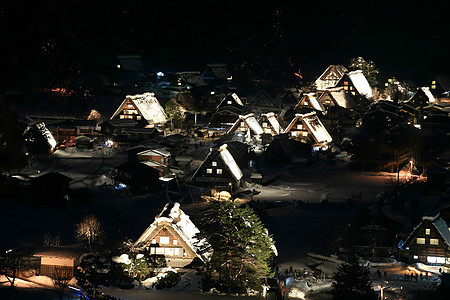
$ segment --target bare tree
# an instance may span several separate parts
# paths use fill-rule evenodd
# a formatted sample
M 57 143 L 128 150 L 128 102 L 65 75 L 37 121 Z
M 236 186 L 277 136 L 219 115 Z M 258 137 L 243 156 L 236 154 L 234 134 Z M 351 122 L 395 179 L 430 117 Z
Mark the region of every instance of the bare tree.
M 76 225 L 76 229 L 75 231 L 77 239 L 82 240 L 88 240 L 89 248 L 92 253 L 92 246 L 95 242 L 99 241 L 102 236 L 103 236 L 103 232 L 99 221 L 95 215 L 88 215 L 78 224 Z
M 20 269 L 21 257 L 11 250 L 8 250 L 4 256 L 0 258 L 0 274 L 5 276 L 12 286 L 14 286 L 15 280 L 19 275 Z
M 72 271 L 68 268 L 55 268 L 53 272 L 52 273 L 52 280 L 55 288 L 58 294 L 60 300 L 64 299 L 63 298 L 64 292 L 67 287 L 69 282 L 72 278 Z
M 59 246 L 60 244 L 60 239 L 59 234 L 53 236 L 49 233 L 47 233 L 44 235 L 44 239 L 43 244 L 45 246 Z

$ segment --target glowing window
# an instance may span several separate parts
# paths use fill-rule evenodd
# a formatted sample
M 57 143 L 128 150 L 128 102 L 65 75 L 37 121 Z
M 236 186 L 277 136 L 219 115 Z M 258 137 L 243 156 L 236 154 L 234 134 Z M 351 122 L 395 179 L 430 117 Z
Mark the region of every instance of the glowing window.
M 431 85 L 431 89 L 436 89 L 436 85 Z
M 245 122 L 241 122 L 240 126 L 243 127 L 245 127 Z
M 141 120 L 141 116 L 139 115 L 137 116 L 136 117 L 137 120 Z
M 263 122 L 262 125 L 263 128 L 267 127 L 267 123 L 265 122 Z
M 178 248 L 174 248 L 174 256 L 179 256 L 180 254 L 180 249 Z
M 437 239 L 430 239 L 430 245 L 439 245 L 439 240 Z
M 417 244 L 425 244 L 425 238 L 417 238 Z
M 170 242 L 170 237 L 160 237 L 160 244 L 169 244 Z
M 206 171 L 207 174 L 212 174 L 212 169 L 211 168 L 207 168 Z
M 348 85 L 348 81 L 344 81 L 344 85 Z
M 430 235 L 430 229 L 428 228 L 425 229 L 425 234 L 428 235 Z
M 164 248 L 157 247 L 156 249 L 155 247 L 155 254 L 163 255 L 164 253 Z
M 231 105 L 232 103 L 231 99 L 230 101 L 229 99 L 227 102 L 228 105 Z
M 215 161 L 213 161 L 212 164 L 213 167 L 217 166 L 217 162 Z
M 152 239 L 152 244 L 156 244 L 156 242 L 157 244 L 156 239 Z
M 302 130 L 303 129 L 303 125 L 302 124 L 298 124 L 297 127 L 297 129 Z
M 417 260 L 419 258 L 417 257 L 419 256 L 415 255 L 414 254 L 413 259 Z
M 222 174 L 222 168 L 221 170 L 220 168 L 216 170 L 217 172 L 217 174 Z
M 173 240 L 173 245 L 177 245 L 177 240 Z
M 174 251 L 173 250 L 175 249 L 171 248 L 165 248 L 165 255 L 172 256 L 174 255 Z

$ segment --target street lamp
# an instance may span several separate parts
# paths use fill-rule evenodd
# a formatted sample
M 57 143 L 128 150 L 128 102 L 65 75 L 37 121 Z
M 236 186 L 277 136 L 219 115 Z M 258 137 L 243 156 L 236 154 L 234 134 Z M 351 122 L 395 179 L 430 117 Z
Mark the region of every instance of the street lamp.
M 380 299 L 383 300 L 384 298 L 383 291 L 385 287 L 382 286 L 384 285 L 378 285 L 378 286 L 380 289 Z

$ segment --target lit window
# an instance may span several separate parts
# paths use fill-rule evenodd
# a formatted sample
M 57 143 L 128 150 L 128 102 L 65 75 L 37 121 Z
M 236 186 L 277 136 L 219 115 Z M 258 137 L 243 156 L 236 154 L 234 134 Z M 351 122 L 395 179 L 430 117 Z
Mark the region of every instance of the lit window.
M 344 85 L 348 85 L 348 81 L 344 81 Z
M 163 255 L 164 253 L 164 248 L 162 248 L 159 247 L 155 248 L 156 252 L 155 250 L 155 254 Z
M 156 244 L 156 242 L 157 244 L 156 239 L 152 239 L 152 244 Z
M 345 85 L 344 90 L 348 90 L 348 86 L 346 86 Z
M 425 244 L 425 238 L 417 238 L 417 244 Z
M 211 168 L 207 168 L 206 171 L 207 174 L 212 174 L 212 169 Z
M 308 136 L 308 132 L 302 132 L 302 136 L 307 137 Z
M 170 242 L 170 237 L 160 237 L 160 244 L 169 244 Z
M 297 127 L 297 129 L 302 130 L 303 129 L 303 125 L 302 124 L 298 124 Z
M 124 115 L 120 115 L 120 119 L 124 119 L 126 117 Z
M 245 127 L 245 122 L 241 122 L 240 126 L 243 127 Z
M 141 120 L 141 116 L 139 115 L 137 116 L 136 117 L 137 120 Z
M 222 174 L 222 169 L 217 169 L 217 174 Z
M 443 257 L 437 257 L 436 260 L 437 263 L 440 264 L 444 264 L 445 262 L 445 258 Z
M 439 245 L 439 240 L 437 239 L 430 239 L 430 245 Z
M 436 257 L 432 256 L 427 256 L 427 262 L 430 263 L 436 263 Z
M 436 89 L 436 85 L 431 85 L 431 89 Z
M 227 102 L 228 105 L 231 105 L 232 103 L 231 99 L 230 101 L 229 99 Z
M 434 81 L 430 82 L 434 85 L 436 84 L 436 81 Z
M 173 240 L 173 245 L 177 245 L 177 240 Z
M 267 127 L 267 123 L 265 122 L 263 122 L 262 125 L 263 128 Z
M 174 255 L 174 251 L 173 250 L 175 249 L 171 248 L 165 248 L 165 255 L 172 256 Z
M 417 257 L 419 256 L 415 255 L 414 254 L 413 259 L 417 260 L 419 258 Z
M 212 164 L 213 167 L 217 166 L 217 162 L 215 161 L 213 161 Z
M 428 228 L 425 229 L 425 234 L 428 235 L 430 235 L 430 229 Z
M 179 256 L 180 254 L 180 249 L 179 248 L 175 248 L 174 251 L 174 256 Z

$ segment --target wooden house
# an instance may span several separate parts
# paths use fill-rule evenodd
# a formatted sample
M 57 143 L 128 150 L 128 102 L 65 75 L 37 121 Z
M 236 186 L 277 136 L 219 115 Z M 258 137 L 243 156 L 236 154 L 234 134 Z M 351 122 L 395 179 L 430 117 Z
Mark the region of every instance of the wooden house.
M 323 105 L 318 100 L 315 93 L 307 93 L 303 95 L 301 99 L 295 107 L 295 109 L 299 107 L 309 107 L 317 111 L 325 112 L 325 109 Z
M 51 154 L 56 150 L 57 142 L 53 135 L 50 131 L 46 126 L 45 122 L 38 122 L 31 125 L 23 124 L 25 128 L 23 132 L 22 131 L 22 136 L 30 152 L 38 153 Z
M 169 161 L 171 157 L 171 154 L 168 148 L 162 147 L 157 147 L 159 148 L 150 149 L 137 153 L 137 160 L 147 165 L 156 169 L 160 172 L 158 176 L 162 177 L 168 174 L 169 170 Z
M 154 93 L 147 92 L 143 94 L 129 95 L 125 98 L 112 116 L 111 120 L 116 119 L 124 119 L 133 120 L 143 124 L 150 125 L 161 125 L 165 124 L 168 120 L 167 116 L 163 108 L 160 104 L 156 98 Z
M 265 114 L 261 114 L 261 115 L 258 121 L 264 132 L 264 133 L 272 135 L 272 136 L 280 134 L 284 131 L 283 130 L 277 118 L 276 117 L 275 113 L 271 112 Z
M 115 134 L 122 133 L 124 129 L 132 128 L 136 127 L 138 124 L 136 121 L 128 119 L 114 119 L 112 120 L 107 120 L 104 122 L 100 124 L 101 129 L 101 133 L 102 133 L 107 136 L 111 136 Z
M 228 144 L 224 144 L 219 147 L 211 148 L 209 153 L 200 166 L 199 166 L 191 177 L 190 180 L 202 186 L 213 187 L 220 188 L 224 190 L 229 190 L 235 187 L 239 187 L 243 174 L 240 168 L 232 155 L 228 149 Z
M 75 268 L 77 267 L 80 262 L 82 258 L 84 253 L 83 248 L 79 247 L 69 246 L 44 246 L 37 250 L 32 256 L 40 258 L 40 271 L 39 275 L 54 278 L 55 271 L 60 270 L 67 271 L 71 279 L 74 275 Z
M 369 99 L 373 98 L 373 93 L 372 88 L 369 83 L 362 70 L 356 70 L 347 73 L 340 79 L 336 86 L 339 87 L 343 87 L 345 92 L 353 96 L 363 96 Z
M 317 144 L 323 145 L 332 141 L 332 138 L 314 111 L 310 113 L 302 114 L 296 114 L 294 118 L 284 131 L 284 133 L 288 133 L 293 138 L 302 141 L 310 141 Z
M 420 262 L 432 265 L 450 265 L 450 231 L 446 222 L 438 214 L 434 216 L 426 216 L 422 217 L 422 221 L 415 227 L 403 244 L 403 249 L 408 250 L 408 257 L 411 262 Z
M 159 191 L 161 185 L 159 181 L 160 175 L 161 170 L 154 166 L 139 162 L 135 161 L 128 161 L 115 167 L 116 176 L 115 174 L 114 179 L 130 187 L 131 192 L 136 194 L 149 193 L 154 193 Z
M 431 91 L 429 87 L 419 87 L 415 93 L 409 98 L 407 102 L 411 105 L 416 108 L 422 108 L 430 103 L 435 103 L 438 101 L 437 100 Z
M 176 202 L 172 204 L 166 204 L 160 214 L 156 216 L 154 221 L 150 225 L 135 242 L 135 249 L 147 249 L 151 255 L 159 255 L 164 256 L 167 266 L 178 269 L 188 266 L 196 257 L 205 263 L 209 260 L 211 252 L 201 252 L 199 248 L 207 245 L 206 240 L 198 240 L 196 236 L 200 231 L 198 229 L 190 219 L 180 208 L 180 204 Z
M 244 113 L 244 105 L 241 99 L 237 95 L 236 93 L 229 93 L 223 98 L 217 106 L 216 109 L 211 118 L 209 124 L 214 127 L 227 127 L 231 126 L 236 118 Z
M 214 64 L 207 64 L 206 68 L 202 74 L 202 77 L 208 84 L 213 85 L 218 85 L 225 84 L 231 82 L 232 78 L 232 76 L 228 69 L 226 64 L 216 63 Z
M 324 90 L 328 88 L 331 88 L 335 87 L 342 78 L 347 71 L 348 71 L 344 66 L 340 65 L 330 65 L 316 80 L 315 82 L 317 90 Z
M 234 123 L 228 130 L 225 134 L 232 135 L 238 135 L 242 137 L 242 141 L 251 141 L 251 138 L 259 139 L 264 132 L 263 128 L 260 125 L 256 119 L 254 113 L 244 115 L 240 115 L 238 119 Z
M 435 75 L 430 78 L 427 82 L 425 86 L 429 88 L 429 90 L 433 95 L 434 97 L 439 99 L 440 98 L 449 97 L 450 89 L 450 76 L 446 75 Z
M 328 107 L 338 106 L 348 109 L 353 109 L 356 105 L 352 97 L 347 93 L 345 91 L 343 87 L 338 87 L 336 88 L 329 88 L 323 91 L 316 100 L 323 106 Z
M 256 95 L 251 98 L 246 108 L 247 111 L 255 113 L 261 113 L 269 111 L 274 111 L 278 112 L 282 109 L 280 103 L 276 100 L 276 96 L 274 91 L 272 97 L 267 90 L 260 90 Z

